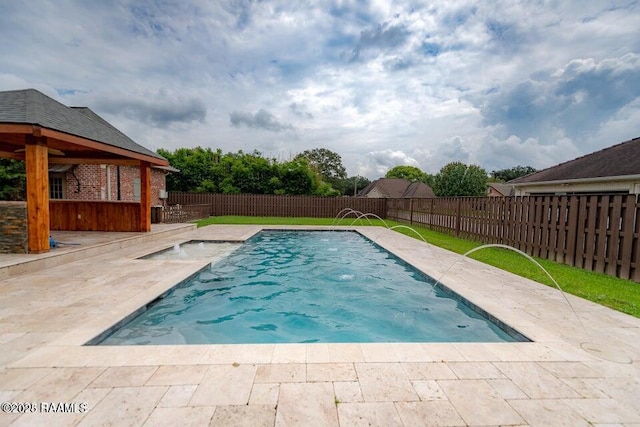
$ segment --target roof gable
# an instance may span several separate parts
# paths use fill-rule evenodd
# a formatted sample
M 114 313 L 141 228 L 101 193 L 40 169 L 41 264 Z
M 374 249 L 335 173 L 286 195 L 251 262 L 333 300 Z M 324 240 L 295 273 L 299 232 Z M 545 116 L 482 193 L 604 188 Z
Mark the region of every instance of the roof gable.
M 68 107 L 34 89 L 21 90 L 0 92 L 0 123 L 25 124 L 38 125 L 42 127 L 66 133 L 136 153 L 164 160 L 162 156 L 138 144 L 110 124 L 88 108 L 74 108 Z
M 400 178 L 381 178 L 372 182 L 360 192 L 361 197 L 376 192 L 382 197 L 391 198 L 417 198 L 436 197 L 430 187 L 424 183 L 420 182 L 412 182 L 406 179 Z
M 501 183 L 488 183 L 489 187 L 494 189 L 497 192 L 504 196 L 509 196 L 514 195 L 515 191 L 514 186 L 512 185 Z
M 557 181 L 564 181 L 580 179 L 611 177 L 630 175 L 640 175 L 640 138 L 635 138 L 624 142 L 552 167 L 509 181 L 510 184 L 518 184 Z

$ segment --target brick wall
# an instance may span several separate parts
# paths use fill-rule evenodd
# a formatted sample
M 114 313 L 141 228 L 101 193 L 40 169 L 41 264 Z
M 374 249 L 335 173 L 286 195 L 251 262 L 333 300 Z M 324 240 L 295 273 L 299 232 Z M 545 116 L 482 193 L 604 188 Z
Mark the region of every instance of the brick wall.
M 65 173 L 65 191 L 64 198 L 71 200 L 109 200 L 114 201 L 118 200 L 118 166 L 110 165 L 78 165 Z M 120 166 L 120 201 L 136 201 L 134 193 L 134 181 L 140 178 L 140 167 L 132 166 Z M 163 201 L 159 197 L 160 190 L 166 190 L 166 173 L 162 170 L 151 168 L 151 205 L 162 205 Z
M 0 253 L 28 253 L 27 215 L 27 209 L 26 202 L 16 202 L 0 201 Z

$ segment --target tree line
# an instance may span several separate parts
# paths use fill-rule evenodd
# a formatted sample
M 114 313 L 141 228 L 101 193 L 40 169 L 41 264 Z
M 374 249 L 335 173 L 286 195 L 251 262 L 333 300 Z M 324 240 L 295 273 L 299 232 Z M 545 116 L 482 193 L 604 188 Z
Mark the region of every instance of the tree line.
M 171 191 L 209 192 L 231 194 L 274 194 L 336 196 L 364 188 L 370 181 L 362 177 L 352 177 L 348 178 L 340 156 L 330 150 L 322 149 L 308 150 L 287 161 L 279 162 L 272 158 L 267 158 L 257 151 L 246 153 L 242 151 L 223 153 L 221 149 L 213 150 L 209 148 L 195 147 L 197 148 L 180 148 L 174 151 L 159 149 L 157 153 L 168 159 L 170 164 L 181 171 L 167 176 L 167 188 Z
M 258 150 L 248 153 L 242 151 L 223 153 L 221 149 L 196 147 L 192 148 L 180 148 L 173 151 L 159 149 L 157 153 L 168 159 L 170 164 L 181 171 L 167 175 L 167 187 L 169 191 L 206 192 L 223 193 L 311 195 L 326 196 L 353 195 L 371 183 L 367 178 L 360 176 L 348 177 L 339 154 L 324 148 L 306 150 L 285 162 L 263 156 Z M 404 178 L 408 180 L 424 182 L 432 188 L 436 196 L 485 196 L 488 182 L 503 182 L 537 171 L 528 165 L 493 171 L 489 175 L 482 167 L 455 162 L 445 165 L 436 175 L 431 175 L 414 166 L 396 166 L 386 173 L 385 178 Z M 0 159 L 0 200 L 25 200 L 26 173 L 23 160 Z

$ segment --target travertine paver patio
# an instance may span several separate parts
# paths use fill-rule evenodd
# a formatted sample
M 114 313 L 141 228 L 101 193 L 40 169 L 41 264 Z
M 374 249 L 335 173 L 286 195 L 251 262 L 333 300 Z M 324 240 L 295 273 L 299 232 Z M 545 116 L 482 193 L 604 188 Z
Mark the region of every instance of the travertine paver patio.
M 37 412 L 24 414 L 0 413 L 0 425 L 227 425 L 231 426 L 350 425 L 640 425 L 640 320 L 574 297 L 568 297 L 587 329 L 583 329 L 558 291 L 470 260 L 462 260 L 443 277 L 444 284 L 535 341 L 530 343 L 425 343 L 127 346 L 82 346 L 89 340 L 207 264 L 207 260 L 154 261 L 135 258 L 189 239 L 244 240 L 260 230 L 259 226 L 212 226 L 176 235 L 162 235 L 137 244 L 133 239 L 119 249 L 29 273 L 0 278 L 0 402 L 86 402 L 88 410 L 65 414 Z M 428 249 L 423 242 L 381 228 L 363 227 L 359 231 L 436 278 L 460 256 L 436 248 Z M 583 342 L 593 343 L 610 362 L 580 348 Z

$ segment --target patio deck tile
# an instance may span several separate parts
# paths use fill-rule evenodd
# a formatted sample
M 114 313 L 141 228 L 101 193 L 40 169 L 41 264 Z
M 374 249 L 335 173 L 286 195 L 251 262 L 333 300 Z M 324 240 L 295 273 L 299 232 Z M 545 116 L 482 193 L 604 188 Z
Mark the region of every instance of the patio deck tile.
M 155 385 L 174 385 L 197 384 L 201 381 L 208 369 L 207 365 L 166 365 L 158 367 L 145 384 L 150 386 Z
M 168 387 L 164 386 L 155 386 L 151 387 L 127 387 L 111 389 L 109 393 L 86 415 L 78 425 L 81 427 L 100 425 L 142 425 L 154 410 L 161 399 L 166 392 Z
M 404 425 L 393 403 L 392 402 L 378 403 L 363 402 L 361 403 L 339 403 L 337 406 L 339 419 L 341 427 L 362 427 L 366 426 L 391 427 Z
M 361 389 L 359 381 L 337 381 L 333 383 L 335 396 L 338 401 L 343 403 L 348 402 L 363 402 L 363 398 Z
M 329 344 L 323 343 L 316 343 L 312 344 L 306 344 L 306 363 L 329 363 L 331 360 L 329 350 Z
M 414 389 L 418 394 L 419 398 L 423 401 L 436 400 L 443 400 L 447 398 L 444 393 L 438 384 L 436 380 L 415 380 L 411 382 Z
M 0 389 L 5 390 L 23 390 L 31 386 L 53 372 L 53 368 L 11 368 L 9 369 L 4 369 L 0 370 Z
M 376 401 L 408 401 L 419 400 L 418 396 L 407 376 L 399 363 L 356 363 L 355 365 L 364 400 L 369 402 Z
M 304 344 L 280 344 L 276 346 L 274 348 L 271 363 L 305 363 L 307 354 L 306 345 Z
M 409 426 L 466 426 L 465 422 L 460 416 L 452 404 L 447 400 L 431 400 L 433 401 L 409 402 L 396 402 L 395 405 L 404 425 Z
M 569 406 L 561 400 L 555 399 L 529 399 L 525 400 L 517 400 L 509 401 L 510 405 L 519 413 L 530 426 L 535 427 L 535 426 L 544 427 L 556 425 L 562 425 L 579 427 L 592 425 L 588 421 L 577 413 Z
M 455 379 L 457 378 L 455 374 L 446 363 L 434 362 L 422 362 L 418 363 L 401 363 L 401 365 L 406 374 L 408 379 L 413 380 L 446 379 Z
M 165 394 L 162 398 L 157 407 L 184 407 L 188 405 L 197 387 L 196 383 L 191 385 L 174 385 L 170 386 Z
M 364 357 L 362 351 L 362 345 L 355 343 L 333 343 L 328 346 L 329 350 L 330 362 L 334 363 L 345 362 L 364 362 Z
M 249 400 L 249 405 L 271 405 L 275 407 L 278 401 L 280 383 L 254 383 L 251 392 Z
M 505 375 L 490 362 L 453 362 L 446 364 L 455 374 L 460 379 L 488 379 L 505 378 Z
M 392 343 L 392 346 L 397 356 L 397 361 L 404 362 L 430 362 L 434 360 L 428 355 L 426 351 L 422 346 L 418 346 L 413 343 Z
M 256 376 L 256 365 L 241 365 L 237 366 L 229 365 L 211 365 L 203 379 L 198 386 L 189 404 L 191 406 L 234 405 L 246 405 L 248 402 L 255 376 Z
M 159 367 L 151 366 L 146 366 L 142 367 L 136 366 L 124 366 L 120 367 L 109 367 L 96 378 L 88 387 L 95 388 L 109 388 L 122 387 L 143 386 L 156 371 Z
M 565 399 L 562 401 L 582 416 L 588 421 L 595 424 L 612 423 L 630 424 L 631 423 L 640 423 L 640 412 L 635 405 L 631 407 L 613 399 Z
M 71 401 L 76 395 L 82 391 L 104 371 L 104 368 L 57 368 L 53 372 L 31 386 L 14 399 L 19 402 L 58 402 Z
M 486 379 L 487 383 L 493 387 L 503 399 L 528 399 L 528 396 L 513 383 L 510 379 L 504 378 L 500 378 L 496 379 Z
M 523 423 L 523 419 L 518 414 L 485 380 L 439 380 L 438 384 L 443 390 L 448 399 L 465 422 L 470 425 L 506 425 Z
M 151 427 L 160 426 L 172 427 L 181 425 L 186 426 L 190 425 L 197 426 L 205 426 L 209 424 L 217 407 L 211 406 L 205 406 L 201 407 L 182 407 L 176 408 L 156 407 L 143 425 Z
M 273 383 L 296 382 L 303 382 L 307 381 L 306 365 L 297 363 L 278 363 L 280 364 L 258 365 L 255 377 L 255 383 Z
M 391 343 L 367 343 L 361 345 L 361 349 L 363 357 L 365 362 L 398 362 L 398 357 Z
M 354 365 L 350 363 L 329 363 L 325 364 L 307 364 L 307 381 L 312 382 L 322 382 L 329 381 L 333 382 L 338 381 L 354 381 L 358 379 Z
M 223 427 L 273 427 L 276 416 L 276 411 L 273 405 L 240 405 L 238 406 L 218 406 L 211 420 L 210 426 Z
M 559 398 L 579 398 L 579 394 L 557 378 L 534 362 L 496 362 L 495 365 L 501 371 L 532 399 Z
M 275 426 L 296 426 L 311 425 L 334 426 L 339 425 L 332 382 L 317 382 L 315 383 L 287 383 L 281 384 L 278 401 L 278 407 Z

